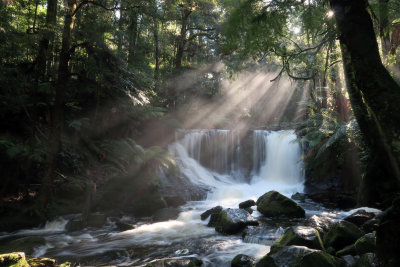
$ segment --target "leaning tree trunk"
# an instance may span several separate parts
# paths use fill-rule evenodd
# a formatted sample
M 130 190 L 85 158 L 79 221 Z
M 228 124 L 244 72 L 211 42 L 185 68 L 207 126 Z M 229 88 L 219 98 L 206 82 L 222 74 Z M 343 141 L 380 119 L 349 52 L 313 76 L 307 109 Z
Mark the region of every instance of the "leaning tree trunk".
M 368 189 L 375 188 L 379 194 L 375 199 L 364 199 L 363 204 L 376 204 L 371 202 L 380 202 L 389 201 L 391 197 L 399 188 L 400 176 L 400 129 L 398 125 L 400 117 L 400 86 L 395 82 L 381 62 L 376 38 L 371 19 L 366 9 L 366 0 L 329 0 L 335 15 L 344 61 L 348 89 L 355 115 L 366 140 L 372 152 L 372 161 L 367 170 L 381 169 L 382 173 L 371 175 L 366 174 L 363 183 Z
M 52 129 L 49 141 L 49 149 L 47 155 L 47 168 L 42 180 L 40 203 L 42 209 L 45 209 L 52 195 L 53 178 L 57 162 L 57 158 L 60 148 L 60 143 L 63 120 L 66 89 L 69 76 L 68 66 L 70 55 L 69 51 L 71 44 L 72 31 L 74 26 L 74 18 L 75 20 L 74 12 L 76 9 L 77 0 L 67 0 L 67 8 L 64 21 L 64 25 L 62 37 L 62 48 L 61 46 L 58 74 L 58 79 L 56 83 L 56 90 L 55 103 L 52 122 Z

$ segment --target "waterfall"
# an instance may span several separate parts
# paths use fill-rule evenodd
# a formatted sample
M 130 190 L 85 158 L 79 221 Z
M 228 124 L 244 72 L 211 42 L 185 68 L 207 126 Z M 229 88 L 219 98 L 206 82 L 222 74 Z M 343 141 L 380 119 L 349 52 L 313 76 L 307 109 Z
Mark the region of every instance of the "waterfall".
M 257 191 L 257 186 L 245 189 L 239 189 L 238 184 L 245 182 L 250 186 L 261 182 L 260 187 L 264 192 L 266 188 L 280 190 L 284 193 L 302 192 L 304 177 L 303 164 L 301 160 L 301 149 L 299 143 L 295 142 L 297 137 L 293 130 L 272 131 L 256 130 L 249 136 L 241 137 L 238 132 L 227 130 L 181 130 L 182 137 L 175 142 L 170 148 L 175 154 L 180 164 L 180 169 L 184 176 L 194 183 L 216 188 L 226 187 L 227 184 L 233 184 L 234 190 Z M 250 138 L 252 146 L 242 146 L 241 138 Z M 242 178 L 247 173 L 249 177 Z M 217 190 L 219 194 L 222 190 Z

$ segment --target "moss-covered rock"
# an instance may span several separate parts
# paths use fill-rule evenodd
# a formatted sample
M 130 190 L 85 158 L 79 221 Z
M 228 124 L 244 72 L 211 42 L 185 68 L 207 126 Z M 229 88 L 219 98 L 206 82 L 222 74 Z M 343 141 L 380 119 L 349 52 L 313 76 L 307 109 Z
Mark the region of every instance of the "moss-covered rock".
M 25 253 L 21 252 L 12 252 L 14 253 L 1 254 L 0 257 L 0 266 L 20 267 L 29 267 L 29 265 L 27 261 L 26 260 Z
M 270 191 L 260 197 L 256 202 L 257 206 L 257 210 L 265 216 L 270 217 L 298 217 L 303 218 L 305 217 L 305 213 L 304 209 L 300 207 L 297 203 L 276 191 Z
M 244 229 L 248 225 L 258 225 L 258 222 L 254 220 L 252 216 L 244 209 L 225 209 L 218 214 L 217 222 L 215 228 L 217 232 L 224 234 L 234 234 L 239 232 Z
M 324 238 L 324 244 L 325 248 L 331 247 L 337 251 L 347 246 L 352 244 L 359 238 L 364 235 L 363 231 L 356 226 L 352 223 L 345 221 L 340 221 L 335 223 L 325 235 Z
M 48 258 L 28 258 L 27 260 L 28 264 L 32 267 L 53 267 L 58 266 L 57 263 L 58 262 L 54 259 Z M 62 266 L 66 266 L 66 264 L 65 264 Z
M 304 246 L 286 246 L 278 248 L 280 250 L 272 251 L 263 257 L 257 262 L 256 267 L 273 267 L 288 266 L 292 266 L 300 261 L 303 256 L 313 252 L 317 252 L 318 250 L 311 249 Z
M 356 255 L 357 253 L 356 249 L 354 244 L 351 244 L 336 252 L 336 256 L 341 257 L 341 256 L 350 255 Z
M 302 226 L 296 226 L 288 229 L 276 243 L 271 247 L 271 251 L 275 251 L 278 247 L 295 245 L 300 246 L 304 246 L 315 249 L 324 249 L 323 244 L 318 231 L 312 227 Z
M 330 218 L 316 215 L 312 215 L 306 222 L 305 225 L 315 228 L 319 233 L 322 238 L 326 232 L 327 233 L 332 225 L 335 223 L 335 220 L 334 220 Z
M 231 267 L 251 267 L 254 265 L 255 261 L 255 259 L 249 256 L 242 254 L 238 254 L 240 255 L 236 255 L 231 262 Z
M 222 206 L 218 206 L 214 207 L 204 212 L 200 215 L 201 219 L 202 220 L 206 220 L 210 215 L 214 214 L 218 214 L 223 210 Z
M 360 238 L 355 242 L 354 246 L 357 252 L 357 254 L 361 255 L 362 254 L 375 252 L 376 250 L 375 234 L 373 233 L 369 233 Z
M 294 264 L 293 267 L 342 267 L 346 266 L 346 264 L 344 260 L 333 256 L 325 252 L 321 251 L 315 251 L 317 252 L 312 252 L 303 256 L 298 263 Z
M 46 243 L 45 239 L 43 237 L 33 236 L 31 237 L 25 237 L 13 240 L 12 241 L 3 243 L 0 247 L 0 251 L 4 253 L 10 253 L 16 251 L 23 251 L 28 254 L 28 255 L 33 253 L 35 248 L 40 246 L 44 246 Z
M 384 266 L 389 266 L 387 265 L 382 265 L 382 264 L 379 260 L 374 253 L 367 253 L 362 255 L 361 255 L 359 259 L 358 258 L 353 266 L 354 267 L 367 267 Z M 394 267 L 396 265 L 392 266 Z

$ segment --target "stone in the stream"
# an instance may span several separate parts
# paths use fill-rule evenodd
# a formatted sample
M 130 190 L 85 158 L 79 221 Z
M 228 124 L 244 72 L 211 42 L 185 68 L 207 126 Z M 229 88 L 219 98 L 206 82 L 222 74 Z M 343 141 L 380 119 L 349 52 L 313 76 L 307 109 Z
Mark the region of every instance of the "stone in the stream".
M 224 209 L 220 206 L 215 206 L 217 207 L 214 207 L 204 212 L 200 215 L 201 219 L 202 220 L 206 220 L 210 215 L 214 214 L 218 214 Z
M 234 234 L 239 232 L 244 229 L 248 225 L 258 225 L 258 222 L 254 220 L 252 216 L 244 209 L 233 209 L 227 208 L 229 209 L 225 209 L 218 214 L 218 216 L 215 228 L 217 232 L 224 234 Z
M 305 224 L 308 226 L 315 228 L 320 234 L 322 238 L 325 233 L 326 233 L 335 222 L 336 221 L 328 217 L 324 217 L 316 215 L 313 215 L 307 220 Z
M 256 202 L 255 201 L 250 199 L 250 200 L 245 201 L 240 203 L 239 206 L 240 209 L 246 209 L 256 205 Z
M 318 249 L 324 249 L 323 244 L 318 231 L 312 227 L 302 226 L 295 226 L 289 228 L 275 244 L 271 247 L 271 251 L 279 250 L 279 247 L 295 245 L 300 246 L 305 246 L 309 248 Z
M 359 258 L 352 267 L 372 267 L 381 266 L 385 266 L 387 265 L 383 265 L 383 263 L 378 259 L 374 253 L 368 253 L 361 255 L 360 258 Z M 392 267 L 397 266 L 395 265 L 391 265 Z
M 375 217 L 375 214 L 370 212 L 364 211 L 366 210 L 361 209 L 350 215 L 344 218 L 344 220 L 352 223 L 358 226 L 359 227 L 369 220 L 370 220 Z
M 305 201 L 306 197 L 306 195 L 302 193 L 297 192 L 291 196 L 291 200 L 292 199 L 299 201 Z
M 304 246 L 288 246 L 282 247 L 277 251 L 271 252 L 259 260 L 255 266 L 258 267 L 278 267 L 282 266 L 305 267 L 337 267 L 344 266 L 345 264 L 344 260 L 335 257 L 327 253 L 320 250 L 311 249 Z
M 28 255 L 33 253 L 35 248 L 46 245 L 46 242 L 44 238 L 39 236 L 32 236 L 30 237 L 24 237 L 13 240 L 9 242 L 4 242 L 6 241 L 2 240 L 2 244 L 0 246 L 0 250 L 1 252 L 5 252 L 22 251 L 28 254 Z
M 219 213 L 214 213 L 210 215 L 210 219 L 207 225 L 209 227 L 215 227 L 217 224 L 219 217 Z
M 270 191 L 259 197 L 256 203 L 257 205 L 257 210 L 265 216 L 268 217 L 296 217 L 305 218 L 305 213 L 304 209 L 300 207 L 297 203 L 276 191 Z
M 203 261 L 197 258 L 191 257 L 190 258 L 178 259 L 167 259 L 157 260 L 147 264 L 146 267 L 199 267 L 203 265 Z
M 369 233 L 365 235 L 357 240 L 354 245 L 356 250 L 359 255 L 366 253 L 374 252 L 376 251 L 375 234 L 373 233 Z
M 364 235 L 363 231 L 356 226 L 352 223 L 345 221 L 340 221 L 334 224 L 333 224 L 329 231 L 324 235 L 324 245 L 327 249 L 330 247 L 337 251 L 349 245 L 353 244 L 356 240 Z
M 231 267 L 252 267 L 256 261 L 255 259 L 247 255 L 241 254 L 237 255 L 236 255 L 231 262 Z
M 25 267 L 29 267 L 29 265 L 27 261 L 26 260 L 25 253 L 23 252 L 12 252 L 14 253 L 1 254 L 0 257 L 0 266 L 12 266 Z
M 122 220 L 119 220 L 115 222 L 115 225 L 118 231 L 124 231 L 131 230 L 135 228 L 135 226 L 129 223 Z

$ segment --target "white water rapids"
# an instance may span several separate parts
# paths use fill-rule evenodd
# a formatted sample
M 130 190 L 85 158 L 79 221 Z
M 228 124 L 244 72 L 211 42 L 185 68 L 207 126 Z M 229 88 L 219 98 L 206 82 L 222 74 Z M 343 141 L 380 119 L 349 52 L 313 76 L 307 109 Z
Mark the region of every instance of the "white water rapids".
M 200 221 L 200 214 L 206 210 L 218 205 L 228 208 L 237 208 L 240 202 L 250 199 L 256 200 L 261 195 L 271 190 L 276 190 L 289 197 L 294 193 L 303 191 L 304 174 L 303 165 L 300 159 L 302 152 L 299 144 L 295 142 L 296 136 L 292 130 L 270 132 L 259 130 L 253 132 L 252 140 L 253 148 L 248 155 L 243 155 L 244 151 L 239 136 L 234 131 L 222 130 L 188 130 L 183 132 L 182 138 L 170 146 L 170 151 L 177 157 L 182 175 L 194 184 L 211 189 L 204 201 L 192 201 L 181 207 L 182 211 L 177 219 L 164 222 L 138 225 L 135 229 L 122 232 L 112 230 L 113 225 L 97 230 L 90 229 L 74 232 L 66 232 L 57 228 L 49 231 L 45 231 L 46 245 L 36 248 L 34 256 L 45 256 L 66 259 L 78 259 L 83 256 L 93 256 L 112 251 L 119 255 L 117 259 L 99 260 L 98 265 L 140 266 L 155 259 L 192 256 L 201 258 L 206 266 L 228 266 L 235 255 L 242 253 L 258 259 L 269 251 L 269 246 L 264 244 L 248 243 L 250 239 L 244 241 L 239 235 L 223 236 L 217 233 L 214 228 L 207 227 L 207 221 Z M 245 172 L 239 163 L 244 160 L 253 161 L 249 177 L 245 177 Z M 273 242 L 282 232 L 282 227 L 270 228 L 269 234 Z M 26 232 L 21 231 L 14 234 L 24 236 Z M 43 235 L 43 229 L 38 231 L 35 235 Z M 65 225 L 65 220 L 60 220 L 59 225 Z M 259 217 L 259 213 L 255 211 L 252 216 Z M 35 230 L 30 230 L 29 234 L 34 235 Z

